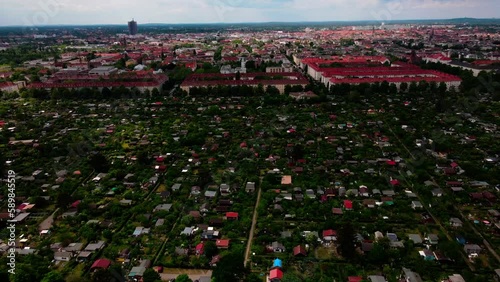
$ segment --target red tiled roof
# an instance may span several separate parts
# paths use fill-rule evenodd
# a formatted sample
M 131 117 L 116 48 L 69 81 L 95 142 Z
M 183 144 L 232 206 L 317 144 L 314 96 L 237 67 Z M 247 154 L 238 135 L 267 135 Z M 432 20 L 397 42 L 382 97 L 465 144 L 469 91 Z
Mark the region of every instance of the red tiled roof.
M 281 270 L 277 268 L 276 269 L 272 269 L 269 274 L 269 279 L 281 279 L 283 278 L 283 274 L 282 270 Z
M 226 214 L 226 218 L 235 218 L 237 219 L 239 215 L 237 212 L 227 212 Z
M 340 78 L 342 79 L 335 78 L 331 78 L 329 82 L 336 84 L 341 84 L 343 83 L 352 84 L 371 83 L 387 81 L 389 83 L 401 83 L 405 82 L 408 83 L 415 82 L 417 83 L 421 81 L 432 82 L 437 82 L 435 83 L 444 82 L 461 82 L 460 78 L 453 76 L 429 77 L 424 77 L 417 76 L 413 77 L 387 77 L 353 78 Z
M 227 56 L 228 57 L 223 57 L 222 60 L 227 61 L 234 61 L 232 62 L 238 61 L 238 58 L 237 57 Z
M 444 61 L 451 61 L 451 58 L 448 57 L 441 54 L 433 54 L 425 56 L 425 58 L 437 60 Z
M 195 249 L 197 254 L 201 254 L 200 255 L 204 253 L 204 245 L 203 243 L 199 243 L 196 247 Z
M 11 82 L 0 82 L 0 88 L 5 88 L 15 86 L 15 84 Z
M 306 256 L 307 254 L 307 253 L 304 246 L 300 245 L 296 245 L 298 246 L 294 247 L 293 252 L 294 252 L 294 256 L 301 255 Z
M 181 85 L 184 87 L 201 87 L 222 85 L 231 86 L 243 85 L 256 86 L 259 84 L 266 85 L 305 85 L 309 83 L 305 77 L 299 73 L 248 73 L 240 75 L 240 80 L 236 80 L 236 74 L 193 74 L 187 77 Z
M 496 63 L 498 63 L 498 61 L 488 60 L 477 60 L 473 62 L 472 63 L 472 64 L 482 66 L 490 65 Z
M 391 185 L 395 186 L 400 184 L 399 180 L 395 179 L 394 179 L 390 181 Z
M 216 241 L 216 246 L 222 248 L 228 248 L 230 243 L 230 240 L 228 239 L 220 239 Z
M 349 200 L 344 200 L 344 207 L 347 209 L 352 209 L 353 207 L 353 202 Z
M 326 237 L 336 236 L 336 231 L 332 229 L 328 229 L 330 230 L 323 230 L 323 234 L 322 232 L 323 238 Z
M 73 208 L 77 208 L 78 206 L 81 202 L 81 200 L 76 200 L 78 201 L 73 202 L 71 206 Z
M 129 82 L 117 81 L 93 81 L 73 82 L 51 83 L 34 83 L 27 85 L 27 88 L 32 88 L 36 89 L 45 88 L 92 88 L 94 87 L 99 88 L 106 87 L 108 88 L 124 86 L 125 87 L 158 87 L 162 85 L 167 79 L 166 75 L 163 79 L 159 79 L 154 81 L 146 81 L 148 82 L 140 81 Z
M 106 259 L 98 259 L 92 264 L 91 269 L 100 268 L 106 269 L 111 265 L 111 261 L 110 261 Z
M 341 208 L 332 208 L 332 213 L 338 215 L 344 214 L 343 213 Z M 324 194 L 323 196 L 325 196 Z

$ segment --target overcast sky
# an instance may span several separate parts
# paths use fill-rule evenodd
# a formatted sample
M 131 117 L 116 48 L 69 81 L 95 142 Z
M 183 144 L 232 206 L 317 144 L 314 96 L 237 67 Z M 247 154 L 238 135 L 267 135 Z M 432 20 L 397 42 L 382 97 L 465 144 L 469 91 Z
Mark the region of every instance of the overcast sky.
M 385 21 L 403 19 L 443 19 L 463 17 L 488 18 L 498 18 L 500 14 L 500 0 L 246 0 L 90 0 L 0 0 L 0 26 L 11 25 L 77 24 L 125 24 L 133 18 L 139 23 L 181 23 L 248 22 L 289 21 L 336 21 L 369 20 Z

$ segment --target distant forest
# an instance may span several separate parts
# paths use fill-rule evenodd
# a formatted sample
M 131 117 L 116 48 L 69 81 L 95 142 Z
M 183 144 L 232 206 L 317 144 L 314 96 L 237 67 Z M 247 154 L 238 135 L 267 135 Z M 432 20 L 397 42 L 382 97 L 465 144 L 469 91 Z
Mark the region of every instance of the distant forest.
M 219 32 L 229 30 L 238 30 L 242 31 L 249 30 L 255 31 L 264 30 L 276 30 L 291 31 L 303 29 L 307 27 L 312 28 L 329 28 L 345 26 L 355 26 L 380 25 L 380 21 L 369 20 L 371 21 L 339 21 L 317 22 L 274 22 L 252 23 L 218 23 L 196 24 L 184 24 L 142 23 L 138 22 L 140 33 L 149 34 L 170 33 L 174 34 L 183 33 L 202 33 Z M 10 35 L 34 34 L 32 33 L 45 34 L 56 33 L 62 30 L 70 30 L 74 36 L 85 30 L 100 29 L 100 32 L 112 34 L 121 33 L 128 33 L 128 28 L 126 23 L 119 25 L 55 25 L 35 27 L 12 26 L 0 27 L 0 38 Z M 486 19 L 464 18 L 456 19 L 415 20 L 400 20 L 386 21 L 385 25 L 396 24 L 464 24 L 472 26 L 483 25 L 500 25 L 500 19 Z

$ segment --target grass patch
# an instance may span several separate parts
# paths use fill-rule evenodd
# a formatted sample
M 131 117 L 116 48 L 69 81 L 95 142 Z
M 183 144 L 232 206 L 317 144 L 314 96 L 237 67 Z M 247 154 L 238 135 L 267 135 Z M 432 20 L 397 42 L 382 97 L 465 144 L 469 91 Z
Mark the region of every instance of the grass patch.
M 334 250 L 330 247 L 318 247 L 315 251 L 315 257 L 320 260 L 329 260 L 335 257 L 335 254 Z
M 165 192 L 166 190 L 166 186 L 163 184 L 162 184 L 158 187 L 157 192 L 158 193 Z

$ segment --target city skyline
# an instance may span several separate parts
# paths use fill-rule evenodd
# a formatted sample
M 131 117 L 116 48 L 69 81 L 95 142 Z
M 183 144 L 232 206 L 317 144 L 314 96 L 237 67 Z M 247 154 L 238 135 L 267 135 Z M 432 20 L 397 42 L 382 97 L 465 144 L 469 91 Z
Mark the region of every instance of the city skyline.
M 315 1 L 313 6 L 306 0 L 257 0 L 250 3 L 240 0 L 193 0 L 189 1 L 173 0 L 151 0 L 139 2 L 123 2 L 115 0 L 105 1 L 90 0 L 81 5 L 73 0 L 26 0 L 26 4 L 20 5 L 15 0 L 4 0 L 0 6 L 0 26 L 20 26 L 109 24 L 123 24 L 128 22 L 131 18 L 135 18 L 139 24 L 156 23 L 181 24 L 186 23 L 226 23 L 335 21 L 377 21 L 433 19 L 467 18 L 498 18 L 498 12 L 500 8 L 500 1 L 490 0 L 354 0 L 323 0 Z

